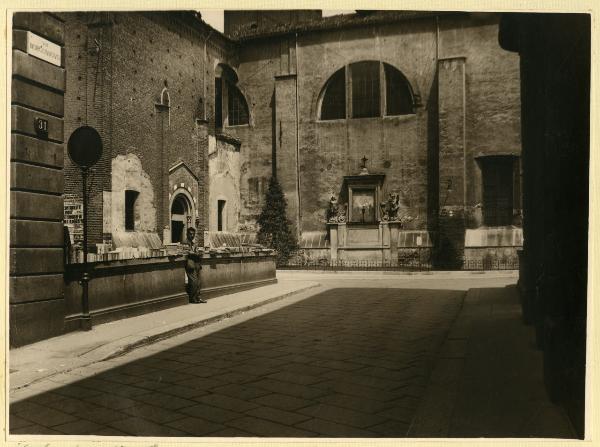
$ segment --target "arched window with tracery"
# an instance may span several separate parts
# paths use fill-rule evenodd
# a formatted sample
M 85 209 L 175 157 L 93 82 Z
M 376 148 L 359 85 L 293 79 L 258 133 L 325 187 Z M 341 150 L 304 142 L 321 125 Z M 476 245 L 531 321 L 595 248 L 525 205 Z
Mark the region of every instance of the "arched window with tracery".
M 238 83 L 238 77 L 234 70 L 226 64 L 220 63 L 215 71 L 215 126 L 218 128 L 225 126 L 248 125 L 250 120 L 248 104 L 244 96 L 237 85 Z
M 237 87 L 231 83 L 227 83 L 228 91 L 228 125 L 243 125 L 249 123 L 248 105 L 244 97 Z
M 350 65 L 351 78 L 352 84 L 351 92 L 352 96 L 352 118 L 376 117 L 381 116 L 380 102 L 380 64 L 376 62 L 367 61 L 355 63 Z
M 412 88 L 404 75 L 392 65 L 378 61 L 359 61 L 337 70 L 327 81 L 321 95 L 319 115 L 319 120 L 330 120 L 350 118 L 364 118 L 415 114 L 415 102 Z

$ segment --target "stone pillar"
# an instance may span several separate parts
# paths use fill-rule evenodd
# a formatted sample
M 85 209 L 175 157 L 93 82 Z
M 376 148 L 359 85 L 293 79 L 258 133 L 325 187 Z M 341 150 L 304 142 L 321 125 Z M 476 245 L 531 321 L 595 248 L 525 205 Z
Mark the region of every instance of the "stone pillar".
M 347 242 L 347 225 L 344 221 L 344 223 L 339 223 L 338 226 L 338 247 L 344 248 L 346 246 Z
M 465 133 L 466 106 L 465 91 L 465 58 L 458 57 L 439 60 L 438 70 L 439 142 L 439 187 L 440 217 L 438 227 L 437 249 L 438 253 L 437 260 L 440 267 L 445 268 L 461 268 L 464 248 L 464 208 L 466 203 L 465 172 L 466 156 Z
M 65 311 L 63 277 L 64 263 L 63 204 L 63 132 L 65 78 L 64 59 L 64 23 L 53 15 L 42 13 L 16 13 L 13 18 L 11 137 L 10 252 L 10 292 L 9 296 L 10 332 L 10 347 L 16 347 L 60 334 L 63 330 Z
M 524 238 L 522 275 L 520 279 L 524 288 L 524 310 L 536 329 L 538 345 L 543 349 L 544 380 L 551 399 L 564 407 L 581 439 L 585 434 L 586 366 L 590 364 L 586 354 L 589 335 L 587 329 L 588 275 L 589 185 L 590 123 L 590 70 L 591 16 L 586 14 L 505 14 L 502 20 L 499 37 L 503 49 L 520 52 L 521 62 L 522 143 Z
M 383 263 L 388 263 L 392 260 L 390 251 L 391 247 L 390 242 L 390 230 L 388 222 L 379 222 L 379 230 L 381 235 L 380 242 L 381 240 L 382 258 Z
M 297 233 L 300 234 L 300 201 L 298 185 L 298 156 L 297 149 L 298 137 L 297 133 L 296 86 L 296 75 L 283 75 L 275 77 L 275 117 L 274 124 L 276 128 L 274 134 L 276 140 L 275 144 L 276 152 L 276 172 L 272 173 L 276 175 L 284 193 L 288 204 L 287 209 L 288 217 Z
M 398 265 L 398 244 L 399 234 L 401 226 L 401 222 L 389 222 L 390 240 L 390 257 L 391 265 Z
M 332 261 L 336 261 L 338 258 L 338 223 L 328 223 L 329 230 L 330 244 L 330 257 Z

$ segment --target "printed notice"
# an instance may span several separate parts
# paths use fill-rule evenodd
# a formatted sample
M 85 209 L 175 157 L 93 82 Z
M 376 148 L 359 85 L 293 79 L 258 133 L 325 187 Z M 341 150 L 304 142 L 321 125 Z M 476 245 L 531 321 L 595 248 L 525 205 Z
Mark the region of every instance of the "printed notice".
M 27 32 L 27 53 L 57 66 L 61 66 L 61 47 L 31 32 Z

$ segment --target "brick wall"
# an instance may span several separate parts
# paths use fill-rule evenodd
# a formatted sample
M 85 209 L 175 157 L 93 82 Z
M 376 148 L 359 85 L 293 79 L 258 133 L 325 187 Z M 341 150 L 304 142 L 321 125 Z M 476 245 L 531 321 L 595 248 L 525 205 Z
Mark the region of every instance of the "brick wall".
M 235 69 L 239 78 L 238 86 L 249 106 L 250 124 L 226 127 L 222 130 L 240 140 L 240 225 L 251 229 L 263 203 L 256 197 L 261 183 L 265 183 L 277 166 L 289 204 L 289 217 L 304 231 L 324 231 L 326 206 L 332 193 L 340 193 L 343 176 L 358 173 L 362 156 L 367 156 L 369 171 L 386 174 L 384 190 L 401 192 L 408 214 L 420 217 L 412 225 L 420 229 L 436 229 L 437 208 L 444 199 L 446 179 L 451 178 L 461 201 L 455 205 L 469 210 L 481 201 L 481 175 L 475 157 L 482 154 L 519 153 L 518 61 L 515 56 L 502 51 L 496 42 L 497 17 L 460 14 L 381 25 L 300 34 L 297 41 L 291 35 L 250 41 L 236 48 L 214 32 L 204 45 L 207 32 L 198 24 L 192 26 L 175 13 L 88 13 L 67 15 L 68 64 L 75 68 L 68 74 L 66 136 L 77 126 L 87 123 L 99 128 L 105 144 L 105 154 L 92 176 L 93 192 L 90 220 L 91 242 L 102 242 L 102 191 L 110 190 L 110 161 L 119 154 L 134 153 L 141 161 L 143 170 L 151 177 L 155 197 L 157 232 L 160 236 L 169 221 L 168 168 L 182 161 L 197 175 L 200 229 L 206 228 L 210 204 L 206 179 L 208 138 L 214 136 L 214 81 L 217 64 L 226 63 Z M 319 96 L 328 78 L 338 69 L 359 60 L 381 60 L 399 69 L 408 79 L 418 99 L 414 115 L 319 122 L 317 115 Z M 456 59 L 464 60 L 462 94 L 439 97 L 438 61 Z M 459 144 L 464 158 L 448 158 L 459 167 L 440 164 L 438 149 L 446 144 L 442 137 L 450 132 Z M 65 186 L 68 193 L 79 194 L 79 173 L 67 159 Z M 443 108 L 462 110 L 459 121 L 452 113 L 452 122 L 446 122 Z M 170 103 L 159 106 L 163 89 L 167 90 Z
M 134 154 L 141 160 L 143 171 L 149 175 L 152 183 L 156 210 L 156 232 L 162 237 L 164 227 L 169 224 L 169 198 L 168 184 L 169 168 L 182 161 L 198 177 L 196 199 L 201 204 L 205 201 L 207 136 L 212 123 L 197 120 L 204 118 L 205 105 L 212 104 L 215 59 L 227 59 L 224 41 L 215 35 L 206 44 L 206 64 L 204 39 L 209 32 L 198 24 L 194 27 L 180 20 L 178 13 L 89 13 L 63 14 L 67 23 L 68 65 L 76 68 L 68 74 L 66 99 L 67 107 L 66 127 L 67 135 L 80 125 L 88 124 L 97 128 L 104 141 L 104 154 L 92 176 L 93 192 L 90 209 L 90 243 L 102 241 L 102 214 L 109 210 L 102 210 L 102 192 L 111 190 L 110 161 L 119 155 Z M 79 172 L 71 166 L 69 161 L 65 169 L 67 192 L 80 195 Z M 203 205 L 199 212 L 201 226 L 205 226 L 207 211 Z M 164 88 L 168 92 L 169 102 L 165 102 Z M 206 115 L 211 116 L 210 106 Z

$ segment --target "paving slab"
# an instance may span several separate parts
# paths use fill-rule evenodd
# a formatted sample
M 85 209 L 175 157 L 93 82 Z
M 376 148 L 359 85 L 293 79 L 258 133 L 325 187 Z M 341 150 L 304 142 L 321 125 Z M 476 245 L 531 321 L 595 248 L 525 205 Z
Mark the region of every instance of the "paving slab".
M 442 346 L 427 387 L 408 431 L 408 437 L 473 438 L 485 437 L 520 438 L 534 437 L 545 438 L 576 438 L 576 434 L 562 408 L 550 401 L 543 384 L 543 361 L 542 352 L 535 348 L 533 328 L 523 324 L 516 286 L 490 288 L 473 288 L 468 291 L 461 311 Z
M 133 350 L 224 319 L 317 287 L 319 283 L 312 281 L 292 281 L 284 279 L 275 284 L 214 298 L 203 304 L 190 304 L 96 326 L 89 332 L 74 332 L 11 350 L 9 363 L 10 367 L 9 382 L 11 391 L 17 390 L 49 377 L 78 368 L 120 356 Z M 181 364 L 182 370 L 187 365 Z
M 464 293 L 465 278 L 443 279 L 438 283 L 400 276 L 366 281 L 347 278 L 322 281 L 322 287 L 253 310 L 140 348 L 103 362 L 103 369 L 94 364 L 46 378 L 58 388 L 33 383 L 30 387 L 41 391 L 10 405 L 12 433 L 70 433 L 108 435 L 227 437 L 231 436 L 306 437 L 444 437 L 511 436 L 525 437 L 560 432 L 566 438 L 564 415 L 548 401 L 541 382 L 540 353 L 532 352 L 531 329 L 521 324 L 518 301 L 512 294 L 511 278 L 488 275 L 477 283 L 484 287 Z M 32 411 L 44 416 L 29 418 Z M 354 288 L 353 282 L 362 282 L 362 287 Z

